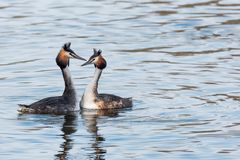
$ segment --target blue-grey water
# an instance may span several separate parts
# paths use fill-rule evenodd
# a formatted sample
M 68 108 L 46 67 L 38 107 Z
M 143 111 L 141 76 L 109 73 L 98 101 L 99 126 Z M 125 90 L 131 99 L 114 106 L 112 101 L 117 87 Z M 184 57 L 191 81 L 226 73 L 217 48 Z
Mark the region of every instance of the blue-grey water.
M 80 159 L 119 159 L 124 160 L 137 159 L 142 160 L 149 159 L 188 160 L 197 159 L 225 160 L 239 159 L 240 151 L 240 0 L 134 0 L 88 0 L 84 1 L 72 0 L 63 1 L 51 0 L 40 0 L 36 1 L 24 0 L 0 0 L 0 127 L 0 160 L 65 159 L 71 160 Z M 55 62 L 55 58 L 63 43 L 72 41 L 72 49 L 81 56 L 87 58 L 92 54 L 92 48 L 98 48 L 102 50 L 108 64 L 102 75 L 99 85 L 99 93 L 110 93 L 125 97 L 134 97 L 134 106 L 130 109 L 111 112 L 101 111 L 82 111 L 74 116 L 40 115 L 19 115 L 17 109 L 19 103 L 31 103 L 45 97 L 61 95 L 63 91 L 63 80 L 60 70 Z M 93 66 L 81 67 L 82 61 L 71 60 L 70 68 L 78 94 L 79 99 L 95 71 Z

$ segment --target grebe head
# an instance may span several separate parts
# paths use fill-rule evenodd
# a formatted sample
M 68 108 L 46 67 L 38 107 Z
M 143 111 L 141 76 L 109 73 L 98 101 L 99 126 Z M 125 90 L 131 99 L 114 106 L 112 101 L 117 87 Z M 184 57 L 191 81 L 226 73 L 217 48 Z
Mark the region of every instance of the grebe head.
M 89 59 L 88 61 L 81 65 L 84 66 L 90 64 L 94 64 L 95 68 L 96 66 L 97 68 L 102 70 L 103 69 L 107 66 L 107 62 L 106 61 L 101 54 L 102 52 L 99 48 L 98 52 L 95 48 L 93 49 L 94 53 Z
M 72 58 L 78 59 L 86 61 L 85 59 L 79 56 L 70 48 L 71 44 L 70 42 L 66 43 L 65 43 L 61 49 L 57 57 L 56 56 L 56 61 L 57 65 L 61 68 L 66 68 L 64 67 L 69 66 L 69 59 Z

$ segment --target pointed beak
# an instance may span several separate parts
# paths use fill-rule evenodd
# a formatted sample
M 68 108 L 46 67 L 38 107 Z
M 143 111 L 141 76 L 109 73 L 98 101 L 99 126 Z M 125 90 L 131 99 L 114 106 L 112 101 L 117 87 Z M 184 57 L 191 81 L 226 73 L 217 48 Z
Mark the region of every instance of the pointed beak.
M 86 61 L 87 60 L 79 56 L 74 52 L 72 52 L 74 51 L 70 52 L 70 54 L 73 58 Z
M 92 62 L 90 58 L 88 61 L 81 65 L 82 66 L 88 65 L 93 63 Z

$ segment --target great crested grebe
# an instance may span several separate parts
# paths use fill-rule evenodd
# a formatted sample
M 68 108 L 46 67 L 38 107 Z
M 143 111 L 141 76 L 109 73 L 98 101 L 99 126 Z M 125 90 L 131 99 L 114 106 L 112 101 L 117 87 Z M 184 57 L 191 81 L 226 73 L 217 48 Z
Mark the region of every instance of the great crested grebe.
M 95 68 L 95 71 L 93 79 L 87 86 L 80 102 L 80 106 L 83 108 L 92 109 L 110 109 L 121 108 L 132 107 L 132 98 L 121 98 L 121 97 L 110 94 L 98 94 L 97 87 L 98 89 L 98 82 L 101 75 L 102 71 L 106 66 L 107 64 L 105 60 L 101 54 L 102 51 L 100 50 L 93 49 L 94 53 L 89 59 L 86 63 L 82 64 L 82 66 L 84 66 L 90 64 L 94 64 Z
M 65 89 L 62 95 L 63 96 L 49 97 L 45 98 L 33 103 L 29 105 L 21 104 L 19 104 L 20 108 L 17 110 L 22 113 L 45 114 L 64 114 L 75 111 L 79 110 L 76 94 L 73 82 L 72 81 L 70 72 L 68 68 L 69 64 L 70 58 L 81 59 L 79 60 L 83 60 L 87 61 L 85 59 L 77 55 L 70 47 L 71 43 L 69 42 L 70 43 L 65 43 L 61 49 L 60 50 L 56 58 L 56 62 L 57 64 L 60 68 L 61 69 L 65 84 Z

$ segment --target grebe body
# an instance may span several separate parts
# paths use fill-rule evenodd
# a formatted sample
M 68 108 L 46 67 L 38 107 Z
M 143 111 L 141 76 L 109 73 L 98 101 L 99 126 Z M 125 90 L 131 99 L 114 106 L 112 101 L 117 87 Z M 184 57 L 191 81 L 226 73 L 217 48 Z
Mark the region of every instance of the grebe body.
M 94 64 L 95 68 L 95 70 L 94 75 L 92 80 L 87 86 L 80 102 L 80 106 L 83 108 L 92 109 L 117 109 L 121 108 L 132 107 L 132 98 L 123 98 L 115 95 L 109 94 L 98 94 L 98 84 L 101 74 L 103 70 L 107 65 L 106 61 L 101 54 L 101 52 L 103 51 L 94 49 L 94 54 L 90 57 L 88 61 L 82 65 L 82 66 L 90 64 Z
M 80 59 L 81 60 L 85 60 L 85 59 L 79 56 L 71 49 L 70 48 L 71 43 L 66 43 L 61 49 L 59 53 L 56 58 L 56 62 L 57 64 L 60 68 L 61 69 L 65 84 L 65 88 L 63 93 L 62 96 L 50 97 L 45 98 L 33 103 L 29 105 L 21 104 L 19 104 L 20 108 L 17 110 L 22 113 L 43 114 L 65 114 L 79 110 L 76 92 L 72 81 L 71 76 L 69 69 L 70 58 Z

